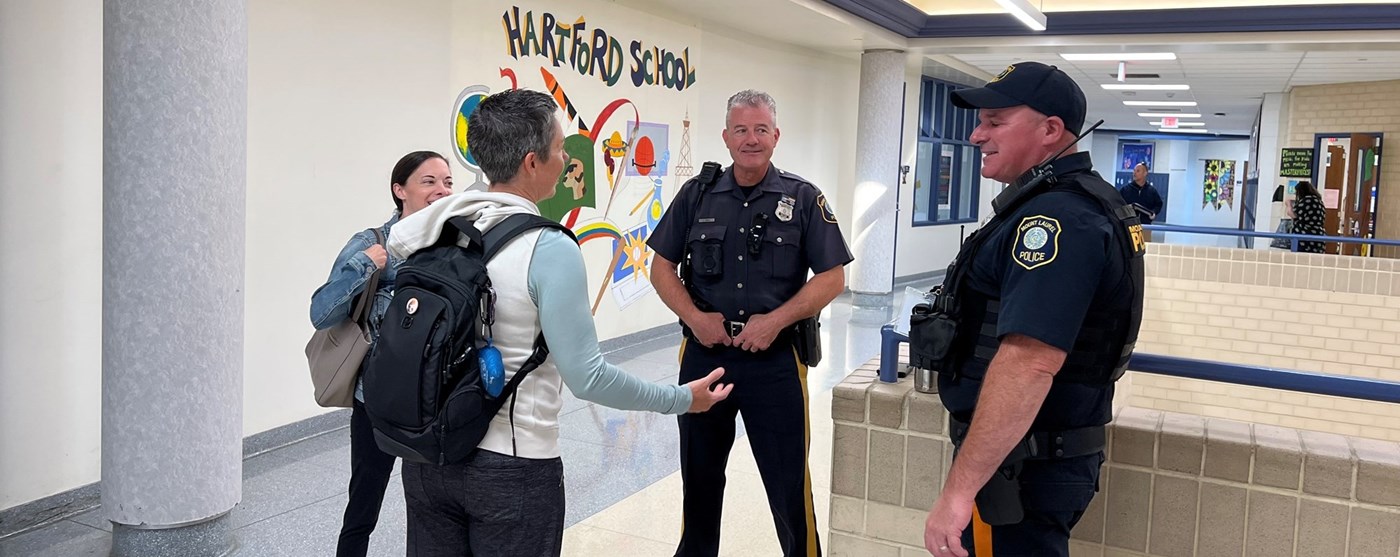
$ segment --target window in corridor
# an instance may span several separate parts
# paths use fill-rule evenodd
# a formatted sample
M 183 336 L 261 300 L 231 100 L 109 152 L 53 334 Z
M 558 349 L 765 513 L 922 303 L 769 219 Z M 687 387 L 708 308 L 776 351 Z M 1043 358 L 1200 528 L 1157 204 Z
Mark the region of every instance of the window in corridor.
M 976 123 L 976 111 L 954 107 L 949 98 L 949 92 L 965 87 L 927 77 L 922 80 L 917 158 L 914 180 L 914 205 L 913 226 L 973 222 L 977 221 L 978 192 L 980 180 L 980 149 L 970 143 L 969 138 Z

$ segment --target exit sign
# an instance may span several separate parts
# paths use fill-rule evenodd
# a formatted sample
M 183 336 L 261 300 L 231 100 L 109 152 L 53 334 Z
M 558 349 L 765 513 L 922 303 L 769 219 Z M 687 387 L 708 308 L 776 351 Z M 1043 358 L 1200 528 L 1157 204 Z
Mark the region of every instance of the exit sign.
M 1162 128 L 1178 128 L 1178 117 L 1162 117 Z

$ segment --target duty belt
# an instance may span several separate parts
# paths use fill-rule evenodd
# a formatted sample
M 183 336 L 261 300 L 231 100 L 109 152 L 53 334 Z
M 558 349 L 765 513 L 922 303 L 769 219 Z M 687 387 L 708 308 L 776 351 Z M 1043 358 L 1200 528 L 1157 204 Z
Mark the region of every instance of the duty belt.
M 1022 439 L 1005 459 L 1003 463 L 1012 463 L 1024 460 L 1041 460 L 1084 456 L 1103 451 L 1106 445 L 1105 426 L 1093 426 L 1055 432 L 1030 432 Z M 969 430 L 970 424 L 950 416 L 950 438 L 955 445 L 961 445 Z

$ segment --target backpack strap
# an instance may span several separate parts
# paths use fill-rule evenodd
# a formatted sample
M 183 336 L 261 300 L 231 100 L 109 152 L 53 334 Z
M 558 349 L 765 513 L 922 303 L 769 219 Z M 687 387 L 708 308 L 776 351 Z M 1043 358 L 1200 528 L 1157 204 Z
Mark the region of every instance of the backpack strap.
M 532 213 L 518 213 L 509 216 L 486 232 L 482 241 L 485 252 L 485 258 L 488 262 L 507 244 L 516 237 L 530 230 L 538 228 L 550 228 L 561 231 L 577 243 L 577 239 L 572 230 L 559 223 Z
M 470 220 L 463 216 L 454 216 L 447 221 L 449 226 L 444 226 L 442 232 L 435 245 L 451 245 L 456 244 L 458 236 L 446 233 L 452 228 L 455 228 L 459 233 L 467 236 L 469 240 L 469 245 L 483 245 L 483 236 L 479 229 L 475 227 L 474 220 Z
M 503 401 L 506 398 L 513 395 L 516 389 L 526 376 L 540 366 L 548 358 L 549 350 L 542 333 L 535 338 L 534 348 L 531 355 L 517 372 L 512 377 L 503 388 L 502 393 L 496 398 Z
M 490 229 L 483 237 L 482 244 L 484 248 L 485 260 L 489 261 L 495 255 L 509 242 L 525 232 L 538 228 L 549 228 L 561 231 L 577 242 L 577 238 L 570 229 L 559 223 L 532 213 L 519 213 L 510 216 Z M 532 354 L 504 387 L 497 399 L 503 401 L 514 394 L 515 390 L 528 374 L 544 363 L 550 353 L 542 332 L 536 337 Z
M 380 267 L 372 273 L 365 290 L 357 300 L 351 314 L 352 320 L 360 325 L 362 330 L 368 335 L 367 323 L 373 298 L 377 294 L 378 282 L 384 268 Z M 378 245 L 382 245 L 386 242 L 382 232 L 378 227 L 369 229 L 373 231 Z

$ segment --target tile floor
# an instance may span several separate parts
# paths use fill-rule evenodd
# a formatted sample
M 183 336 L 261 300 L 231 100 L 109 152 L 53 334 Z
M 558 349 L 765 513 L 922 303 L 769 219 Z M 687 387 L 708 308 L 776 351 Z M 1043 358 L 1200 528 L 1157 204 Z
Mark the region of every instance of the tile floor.
M 681 488 L 675 418 L 654 414 L 623 412 L 581 401 L 567 392 L 560 421 L 568 503 L 563 555 L 571 556 L 609 555 L 618 557 L 670 555 L 679 537 Z M 232 555 L 239 557 L 333 555 L 349 476 L 348 429 L 339 429 L 244 460 L 243 501 L 230 514 L 237 545 Z M 853 368 L 878 354 L 879 327 L 891 319 L 892 309 L 853 309 L 845 295 L 823 312 L 825 361 L 810 371 L 811 468 L 815 506 L 822 545 L 826 547 L 830 484 L 831 446 L 830 390 Z M 772 521 L 741 421 L 729 469 L 721 555 L 734 557 L 779 555 Z M 111 527 L 98 508 L 0 541 L 0 557 L 37 556 L 68 557 L 109 554 Z M 669 336 L 608 353 L 609 361 L 653 381 L 676 382 L 678 337 Z M 396 479 L 390 483 L 378 528 L 372 537 L 371 556 L 396 556 L 405 553 L 405 511 L 401 485 Z M 903 285 L 889 299 L 892 308 L 902 307 Z

